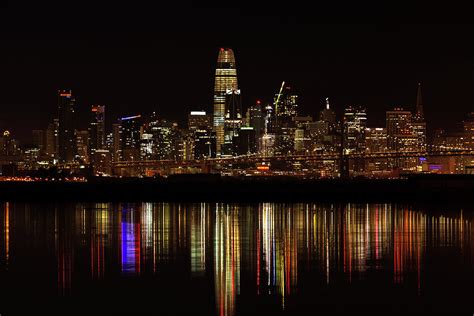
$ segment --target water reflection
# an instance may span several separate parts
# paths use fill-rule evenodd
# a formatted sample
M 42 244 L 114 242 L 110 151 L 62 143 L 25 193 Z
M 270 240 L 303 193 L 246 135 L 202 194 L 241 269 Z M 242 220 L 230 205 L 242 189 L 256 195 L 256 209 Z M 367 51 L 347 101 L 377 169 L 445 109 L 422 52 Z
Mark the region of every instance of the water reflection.
M 474 257 L 472 223 L 472 212 L 463 210 L 452 210 L 437 213 L 389 204 L 358 205 L 279 204 L 267 203 L 255 205 L 221 204 L 178 204 L 156 203 L 120 204 L 101 203 L 93 204 L 39 205 L 5 202 L 2 207 L 1 275 L 6 276 L 15 264 L 23 268 L 28 265 L 21 260 L 37 253 L 44 257 L 50 253 L 54 257 L 56 289 L 60 295 L 70 295 L 86 284 L 84 278 L 98 283 L 112 280 L 153 278 L 157 283 L 163 270 L 181 276 L 181 280 L 210 280 L 203 284 L 212 285 L 214 311 L 219 315 L 234 315 L 241 309 L 239 301 L 249 297 L 270 299 L 282 311 L 292 304 L 290 298 L 298 296 L 314 287 L 321 288 L 367 281 L 377 277 L 377 273 L 390 276 L 383 285 L 387 287 L 405 285 L 414 289 L 421 296 L 434 275 L 426 272 L 427 262 L 446 252 L 456 257 L 459 267 L 470 273 L 467 277 L 472 279 Z M 41 268 L 49 272 L 47 259 Z

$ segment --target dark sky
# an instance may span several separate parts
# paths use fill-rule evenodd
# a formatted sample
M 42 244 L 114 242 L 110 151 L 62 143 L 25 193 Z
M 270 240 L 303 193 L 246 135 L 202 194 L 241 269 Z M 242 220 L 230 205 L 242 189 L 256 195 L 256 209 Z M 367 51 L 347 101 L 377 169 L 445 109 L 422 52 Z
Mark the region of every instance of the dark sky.
M 281 3 L 266 1 L 251 5 L 198 4 L 186 1 L 173 5 L 147 6 L 141 2 L 97 7 L 73 1 L 70 5 L 61 4 L 44 7 L 25 3 L 0 9 L 0 130 L 10 129 L 16 137 L 28 142 L 32 129 L 45 128 L 56 114 L 56 89 L 71 88 L 77 100 L 80 127 L 86 128 L 87 114 L 91 104 L 106 104 L 108 124 L 120 116 L 155 111 L 163 117 L 184 123 L 188 110 L 197 109 L 212 111 L 213 74 L 219 47 L 232 47 L 235 53 L 244 108 L 258 99 L 269 102 L 284 79 L 300 94 L 301 113 L 315 116 L 324 104 L 326 95 L 339 113 L 346 105 L 362 105 L 368 108 L 369 126 L 384 126 L 385 110 L 398 106 L 414 110 L 417 82 L 422 82 L 425 111 L 429 129 L 440 127 L 454 128 L 474 106 L 474 25 L 452 24 L 459 21 L 469 21 L 470 7 L 455 8 L 389 5 L 352 5 L 342 2 L 316 7 L 290 2 Z

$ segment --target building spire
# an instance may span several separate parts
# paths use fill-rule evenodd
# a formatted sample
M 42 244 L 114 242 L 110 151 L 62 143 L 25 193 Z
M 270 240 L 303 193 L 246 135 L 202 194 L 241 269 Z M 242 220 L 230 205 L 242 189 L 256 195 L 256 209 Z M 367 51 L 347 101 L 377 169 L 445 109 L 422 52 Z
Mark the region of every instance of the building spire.
M 326 99 L 326 109 L 329 110 L 330 108 L 329 102 L 329 98 L 327 96 Z
M 416 102 L 416 115 L 417 117 L 422 119 L 424 117 L 423 108 L 422 98 L 421 89 L 421 83 L 418 83 L 417 97 Z

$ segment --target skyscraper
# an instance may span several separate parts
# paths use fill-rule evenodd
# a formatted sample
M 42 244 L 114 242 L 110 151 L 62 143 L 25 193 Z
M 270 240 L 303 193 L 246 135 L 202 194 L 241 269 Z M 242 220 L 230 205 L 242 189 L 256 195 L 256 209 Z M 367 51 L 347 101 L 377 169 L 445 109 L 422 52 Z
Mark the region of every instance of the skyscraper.
M 291 153 L 294 149 L 294 141 L 296 126 L 294 119 L 297 117 L 298 99 L 298 95 L 295 94 L 290 86 L 284 86 L 284 82 L 279 93 L 274 96 L 275 118 L 275 125 L 274 123 L 276 138 L 275 155 L 285 155 Z
M 217 64 L 215 75 L 214 98 L 213 126 L 216 134 L 216 151 L 219 156 L 221 152 L 221 147 L 224 142 L 224 131 L 226 108 L 226 98 L 228 90 L 234 91 L 238 91 L 237 72 L 233 50 L 228 48 L 227 49 L 221 48 L 218 55 Z
M 344 150 L 346 153 L 359 152 L 359 153 L 364 152 L 366 147 L 365 142 L 365 132 L 367 121 L 366 110 L 362 107 L 354 107 L 350 106 L 345 109 L 344 116 L 343 126 L 344 130 Z
M 91 108 L 91 119 L 89 129 L 89 158 L 93 159 L 95 151 L 99 149 L 105 149 L 105 106 L 101 105 L 93 105 Z
M 59 156 L 59 160 L 62 162 L 73 162 L 76 152 L 75 125 L 74 117 L 75 107 L 75 100 L 72 96 L 72 90 L 58 90 L 58 114 L 59 124 L 58 128 Z
M 141 137 L 142 119 L 141 115 L 136 115 L 134 116 L 124 117 L 120 119 L 120 127 L 121 159 L 128 161 L 129 160 L 136 160 L 140 159 L 140 143 Z
M 404 111 L 403 108 L 396 108 L 392 111 L 386 111 L 386 126 L 388 138 L 388 149 L 396 151 L 412 151 L 417 149 L 418 143 L 418 137 L 414 134 L 413 130 L 412 121 L 412 113 L 409 111 Z
M 259 144 L 261 138 L 264 132 L 265 122 L 264 115 L 262 109 L 262 105 L 260 101 L 257 101 L 255 105 L 248 108 L 247 113 L 247 118 L 248 126 L 253 127 L 253 128 L 255 132 L 255 140 L 256 144 Z
M 39 150 L 40 154 L 43 154 L 45 150 L 45 131 L 43 130 L 34 130 L 32 131 L 33 141 L 33 145 L 37 147 Z
M 421 83 L 418 83 L 418 86 L 416 102 L 416 111 L 412 121 L 413 132 L 417 138 L 417 149 L 422 150 L 426 149 L 426 123 L 424 119 L 424 114 L 422 100 L 421 87 Z
M 52 123 L 49 124 L 47 129 L 46 132 L 46 139 L 45 150 L 47 155 L 51 158 L 56 158 L 57 160 L 58 154 L 58 144 L 59 124 L 58 119 L 54 119 Z

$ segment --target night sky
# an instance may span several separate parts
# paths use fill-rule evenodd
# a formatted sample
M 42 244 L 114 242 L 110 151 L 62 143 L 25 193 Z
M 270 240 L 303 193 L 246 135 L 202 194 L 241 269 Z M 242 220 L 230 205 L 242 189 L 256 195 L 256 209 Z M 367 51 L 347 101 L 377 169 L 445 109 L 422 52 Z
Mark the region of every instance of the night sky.
M 201 109 L 212 112 L 213 76 L 219 47 L 231 47 L 235 52 L 244 110 L 258 99 L 269 103 L 284 79 L 300 94 L 300 113 L 316 116 L 323 107 L 326 95 L 339 114 L 347 104 L 367 106 L 369 126 L 385 126 L 385 110 L 398 106 L 414 110 L 417 82 L 422 82 L 425 111 L 429 130 L 440 127 L 454 128 L 474 107 L 474 26 L 436 23 L 468 20 L 470 9 L 460 7 L 450 11 L 444 8 L 346 5 L 342 1 L 330 6 L 309 7 L 290 2 L 282 4 L 266 1 L 257 5 L 203 5 L 185 1 L 175 5 L 148 6 L 114 5 L 105 7 L 62 5 L 47 7 L 2 5 L 0 18 L 0 130 L 10 129 L 14 136 L 25 142 L 29 142 L 32 129 L 44 129 L 57 113 L 56 89 L 71 88 L 77 100 L 79 128 L 86 128 L 90 104 L 106 104 L 108 126 L 119 117 L 140 113 L 146 115 L 155 110 L 160 116 L 184 124 L 188 111 Z

